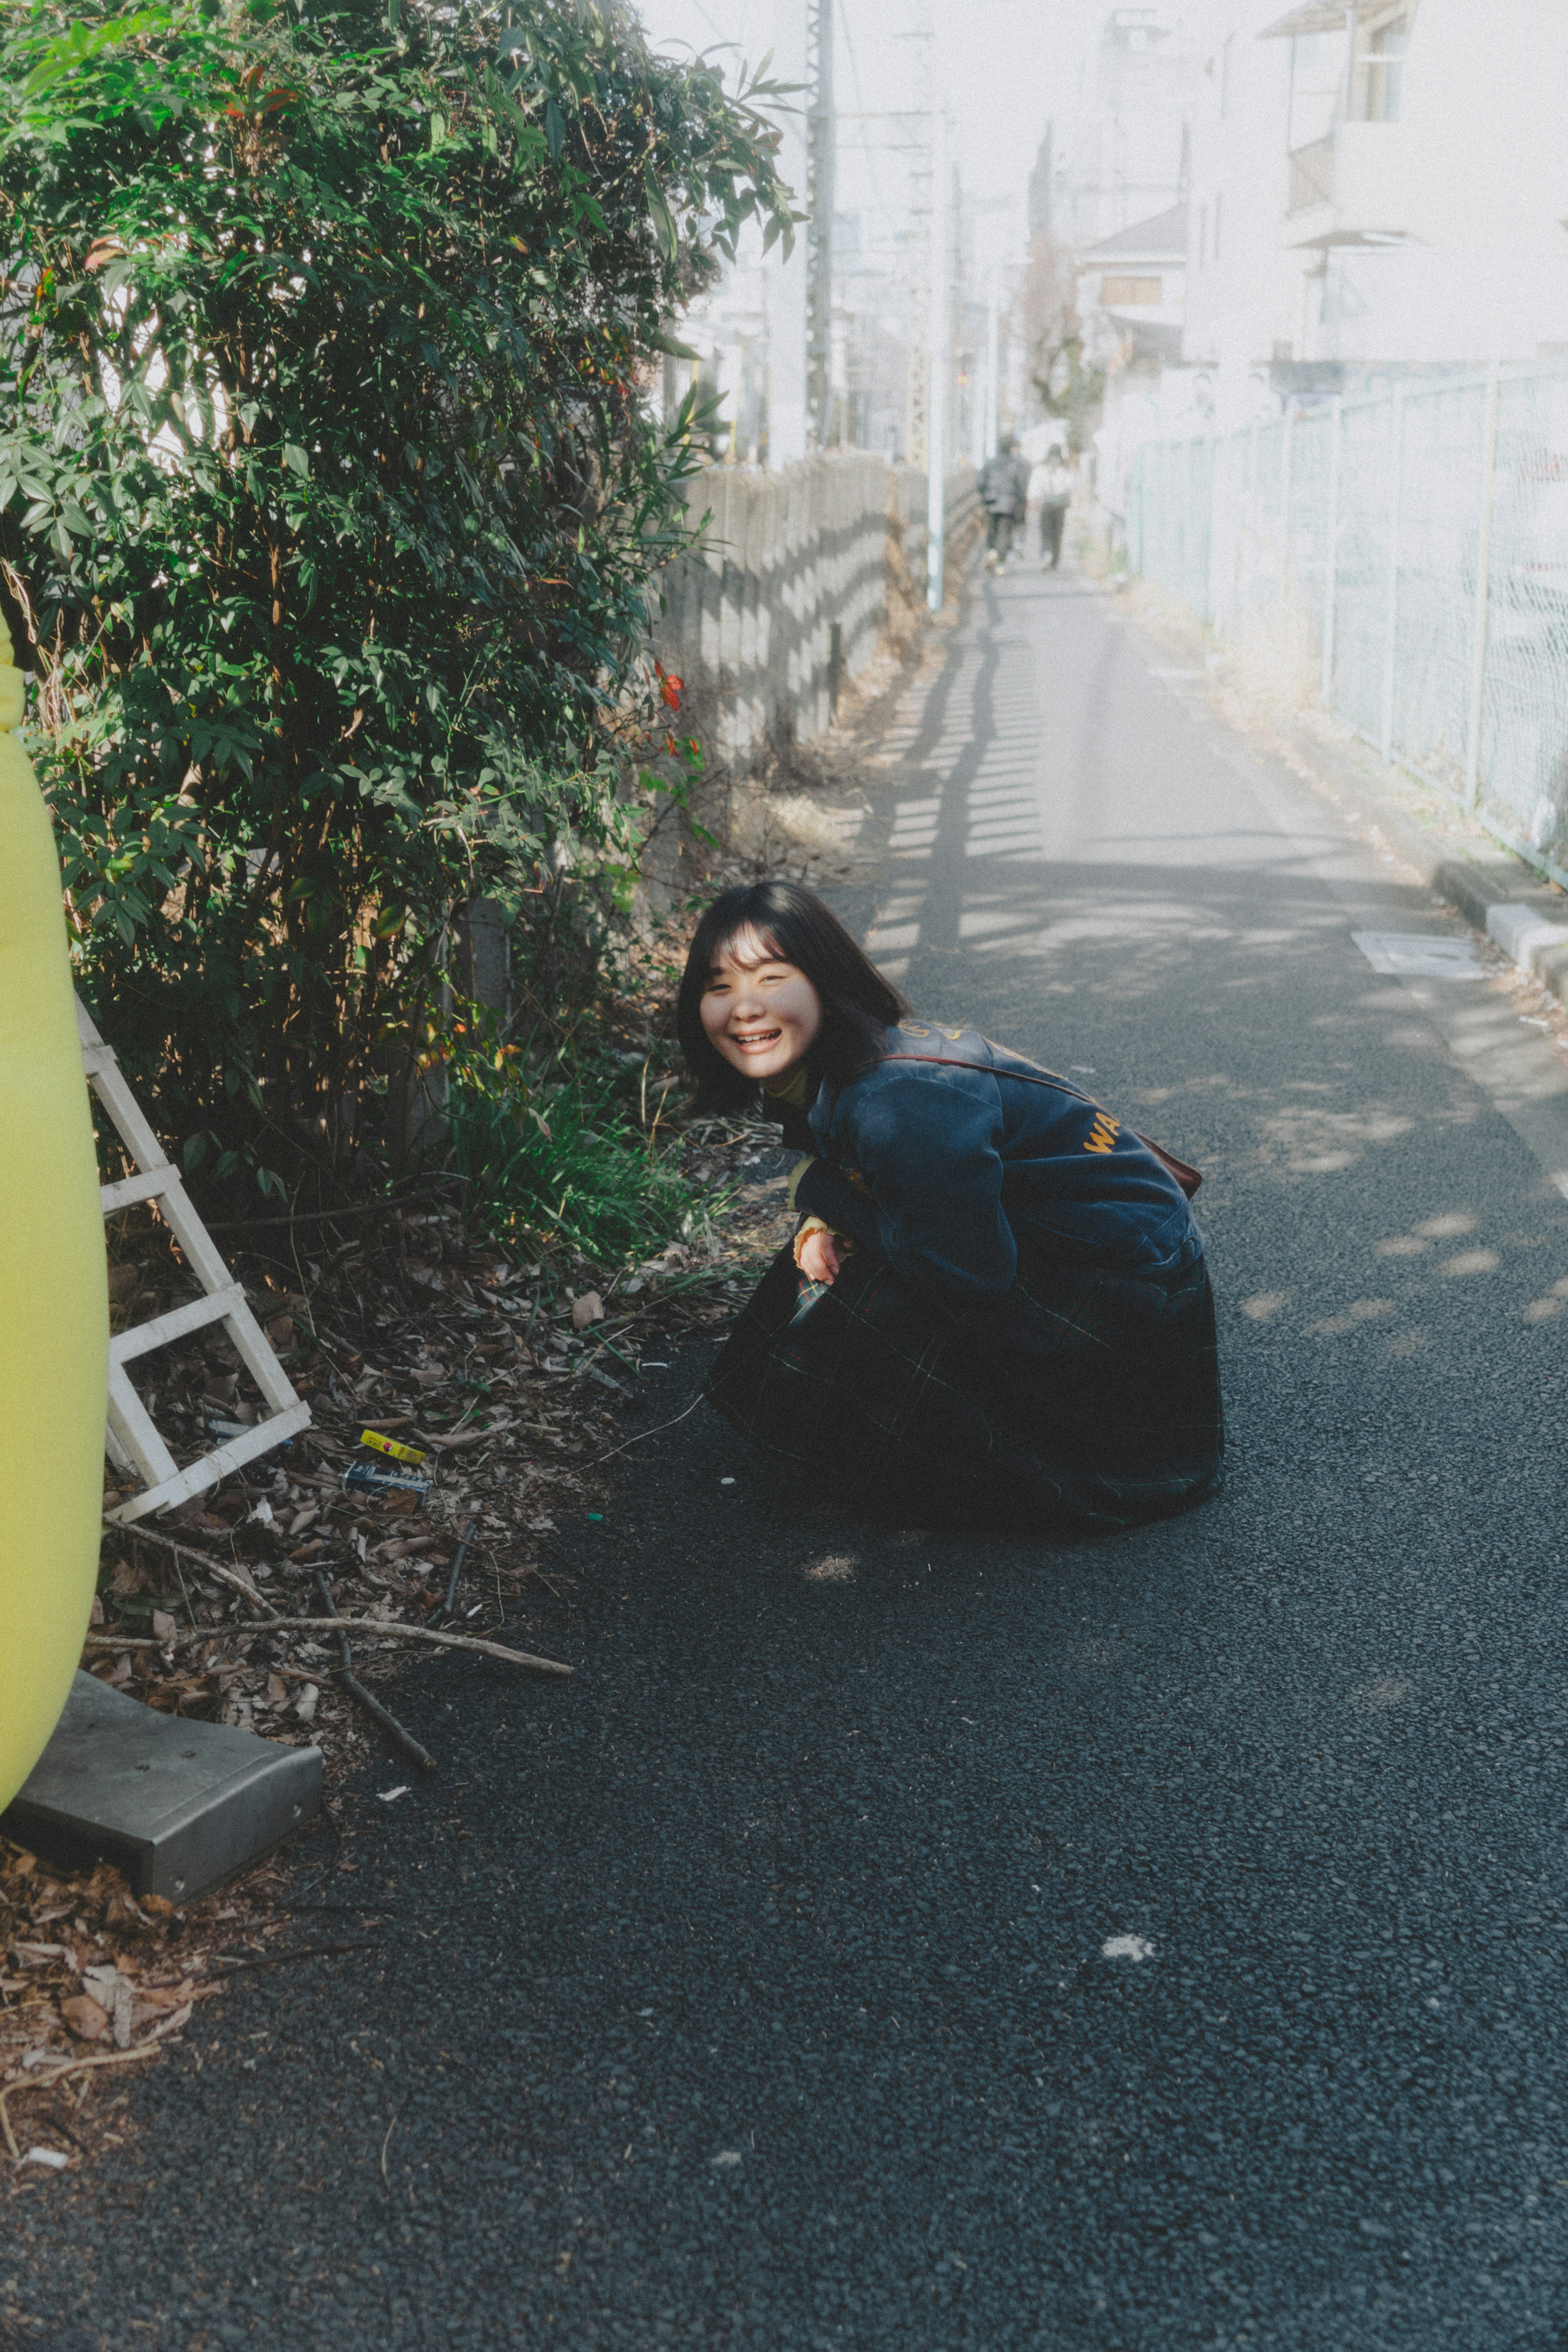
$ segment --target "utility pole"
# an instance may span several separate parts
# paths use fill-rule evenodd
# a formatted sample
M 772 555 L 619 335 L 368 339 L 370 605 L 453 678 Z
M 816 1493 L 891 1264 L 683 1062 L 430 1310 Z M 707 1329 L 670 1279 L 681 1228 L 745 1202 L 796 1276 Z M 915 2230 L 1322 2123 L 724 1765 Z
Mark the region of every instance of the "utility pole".
M 949 199 L 945 111 L 940 100 L 932 108 L 933 194 L 930 243 L 930 318 L 927 356 L 927 605 L 932 612 L 941 611 L 945 592 L 945 506 L 950 352 L 948 221 Z
M 909 179 L 909 303 L 906 463 L 925 471 L 927 478 L 927 604 L 940 610 L 944 590 L 945 499 L 952 330 L 950 303 L 949 191 L 944 89 L 935 57 L 936 35 L 928 0 L 915 0 L 909 12 L 915 20 L 901 37 L 916 45 L 920 107 L 916 118 L 926 134 L 911 154 Z
M 988 293 L 987 335 L 987 362 L 984 418 L 984 458 L 988 460 L 997 453 L 998 435 L 999 383 L 999 292 L 996 270 L 993 264 Z
M 763 265 L 768 320 L 768 463 L 771 469 L 784 468 L 804 457 L 807 446 L 807 260 L 798 247 L 787 262 L 780 239 L 767 256 Z M 799 85 L 806 82 L 806 0 L 771 0 L 773 62 L 779 79 Z M 797 111 L 782 115 L 776 163 L 786 184 L 798 191 L 808 184 L 808 124 Z
M 985 462 L 987 453 L 985 444 L 988 405 L 986 365 L 988 353 L 982 352 L 977 358 L 974 373 L 974 383 L 970 407 L 970 462 L 977 473 Z
M 807 131 L 807 437 L 810 447 L 824 450 L 832 439 L 832 246 L 835 201 L 834 26 L 833 0 L 807 0 L 807 78 L 810 96 Z
M 905 462 L 913 468 L 925 470 L 929 461 L 929 405 L 932 376 L 931 315 L 936 276 L 933 267 L 934 163 L 930 143 L 931 115 L 928 102 L 915 114 L 917 127 L 910 152 L 907 236 L 908 301 Z M 903 37 L 918 44 L 919 75 L 924 90 L 928 94 L 930 82 L 929 23 L 908 31 Z

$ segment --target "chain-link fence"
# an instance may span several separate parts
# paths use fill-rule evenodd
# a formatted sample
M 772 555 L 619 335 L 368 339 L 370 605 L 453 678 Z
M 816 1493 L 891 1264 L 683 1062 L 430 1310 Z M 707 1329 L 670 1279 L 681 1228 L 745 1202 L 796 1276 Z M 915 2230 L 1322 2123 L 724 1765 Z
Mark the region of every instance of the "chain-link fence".
M 1131 568 L 1181 597 L 1223 637 L 1248 642 L 1286 669 L 1300 694 L 1314 693 L 1384 755 L 1476 809 L 1492 830 L 1568 883 L 1568 369 L 1513 367 L 1470 378 L 1413 383 L 1369 397 L 1322 404 L 1231 434 L 1150 442 L 1140 451 L 1129 490 L 1128 548 Z

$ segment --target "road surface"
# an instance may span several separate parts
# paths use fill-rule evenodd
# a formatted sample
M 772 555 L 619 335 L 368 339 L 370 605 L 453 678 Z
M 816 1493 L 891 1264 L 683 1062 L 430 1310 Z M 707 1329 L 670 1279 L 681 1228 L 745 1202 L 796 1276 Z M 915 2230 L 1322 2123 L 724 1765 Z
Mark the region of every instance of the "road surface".
M 1218 724 L 1192 678 L 1082 581 L 1014 571 L 980 590 L 869 774 L 868 866 L 842 902 L 927 1016 L 971 1023 L 1071 1074 L 1208 1173 L 1200 1202 L 1218 1297 L 1231 1448 L 1228 1491 L 1196 1515 L 1115 1540 L 1045 1546 L 868 1527 L 819 1496 L 794 1500 L 706 1411 L 626 1456 L 604 1522 L 561 1528 L 558 1555 L 592 1578 L 570 1689 L 524 1687 L 463 1662 L 420 1668 L 399 1706 L 450 1769 L 392 1805 L 381 1760 L 349 1798 L 358 1872 L 309 1896 L 388 1906 L 376 1950 L 258 1975 L 131 2095 L 137 2130 L 124 2152 L 15 2202 L 0 2263 L 26 2345 L 283 2352 L 718 2347 L 762 2352 L 1166 2352 L 1181 2347 L 1559 2347 L 1568 2336 L 1563 2030 L 1568 2022 L 1563 1384 L 1568 1202 L 1550 1180 L 1564 1066 L 1484 982 L 1406 982 L 1375 971 L 1353 933 L 1466 934 L 1309 793 Z M 696 1353 L 660 1376 L 649 1420 L 680 1409 L 703 1370 Z

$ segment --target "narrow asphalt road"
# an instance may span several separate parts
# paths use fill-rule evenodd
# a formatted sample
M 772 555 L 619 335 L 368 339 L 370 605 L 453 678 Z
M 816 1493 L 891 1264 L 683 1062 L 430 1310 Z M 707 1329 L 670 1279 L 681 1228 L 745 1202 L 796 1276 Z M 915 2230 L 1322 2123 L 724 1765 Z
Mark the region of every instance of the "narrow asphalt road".
M 874 877 L 843 902 L 925 1014 L 965 1021 L 1086 1079 L 1112 1107 L 1202 1166 L 1233 1444 L 1228 1493 L 1196 1516 L 1108 1542 L 1038 1545 L 876 1528 L 785 1489 L 704 1411 L 625 1457 L 604 1523 L 561 1528 L 558 1555 L 592 1579 L 565 1692 L 442 1661 L 411 1677 L 402 1711 L 451 1764 L 442 1781 L 382 1805 L 388 1765 L 350 1794 L 354 1864 L 299 1899 L 387 1906 L 377 1949 L 256 1975 L 133 2093 L 125 2150 L 7 2205 L 0 2297 L 23 2345 L 287 2352 L 724 2346 L 756 2352 L 1175 2352 L 1175 2347 L 1560 2347 L 1568 2337 L 1568 2140 L 1562 2066 L 1568 2007 L 1562 1384 L 1568 1203 L 1498 1106 L 1505 1064 L 1550 1132 L 1568 1071 L 1485 983 L 1379 977 L 1351 934 L 1459 929 L 1207 713 L 1199 690 L 1085 583 L 1027 572 L 987 585 L 901 713 L 866 829 Z M 661 1378 L 650 1421 L 684 1405 L 703 1367 L 693 1355 Z

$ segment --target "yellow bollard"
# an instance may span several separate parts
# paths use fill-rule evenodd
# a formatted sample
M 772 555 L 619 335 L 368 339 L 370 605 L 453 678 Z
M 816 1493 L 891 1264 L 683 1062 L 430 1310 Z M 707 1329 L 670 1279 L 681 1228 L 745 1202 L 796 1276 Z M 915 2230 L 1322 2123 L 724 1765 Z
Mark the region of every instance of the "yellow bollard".
M 99 1555 L 108 1361 L 106 1253 L 89 1099 L 78 1036 L 58 866 L 50 821 L 28 761 L 13 733 L 23 718 L 23 682 L 0 624 L 0 1171 L 5 1188 L 0 1212 L 0 1807 L 10 1801 L 45 1748 L 68 1696 L 88 1624 Z

